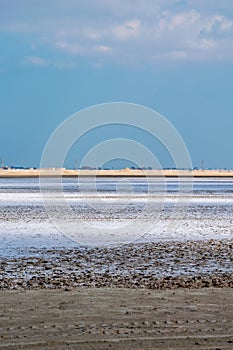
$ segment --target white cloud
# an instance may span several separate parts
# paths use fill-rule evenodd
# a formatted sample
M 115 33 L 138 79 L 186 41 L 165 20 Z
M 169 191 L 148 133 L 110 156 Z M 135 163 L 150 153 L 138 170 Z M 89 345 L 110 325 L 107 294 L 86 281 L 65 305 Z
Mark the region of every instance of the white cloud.
M 109 52 L 113 49 L 111 47 L 103 45 L 98 45 L 97 47 L 96 45 L 96 50 L 100 52 L 107 53 L 105 52 Z
M 59 41 L 55 43 L 55 47 L 59 49 L 63 50 L 69 53 L 79 55 L 83 53 L 84 51 L 81 45 L 74 43 L 70 43 L 63 41 Z
M 218 39 L 230 37 L 231 39 L 233 36 L 233 20 L 230 20 L 223 16 L 218 15 L 214 15 L 211 19 L 203 28 L 201 32 L 201 35 L 205 37 L 210 37 Z
M 187 52 L 183 51 L 175 51 L 170 53 L 170 57 L 176 60 L 176 59 L 181 60 L 187 59 L 188 57 Z
M 51 66 L 52 67 L 63 70 L 64 69 L 71 69 L 76 67 L 75 63 L 69 60 L 68 62 L 67 60 L 65 61 L 52 60 L 45 59 L 41 57 L 37 56 L 26 56 L 22 62 L 23 65 L 29 65 L 42 68 Z
M 199 20 L 200 20 L 200 14 L 196 11 L 192 10 L 188 12 L 183 12 L 172 15 L 170 15 L 170 20 L 168 23 L 168 29 L 171 31 L 178 29 L 184 29 L 185 27 L 189 27 L 195 26 L 197 25 Z
M 140 20 L 130 20 L 121 25 L 114 28 L 113 31 L 117 39 L 127 39 L 135 37 L 139 34 L 140 30 L 140 24 L 141 26 Z
M 42 67 L 46 67 L 50 64 L 49 61 L 41 57 L 37 56 L 28 56 L 24 61 L 25 64 L 30 64 L 36 66 Z
M 46 52 L 46 57 L 59 55 L 56 61 L 63 62 L 77 61 L 81 57 L 87 56 L 89 60 L 93 64 L 100 59 L 114 63 L 125 62 L 144 64 L 155 61 L 184 60 L 198 61 L 203 60 L 233 60 L 233 2 L 226 0 L 170 0 L 99 0 L 95 2 L 88 0 L 84 2 L 79 0 L 52 0 L 48 2 L 44 0 L 35 0 L 32 7 L 32 2 L 28 0 L 21 0 L 21 7 L 15 0 L 11 0 L 17 7 L 6 5 L 3 10 L 0 2 L 0 32 L 13 32 L 19 35 L 23 35 L 34 42 L 30 44 L 30 49 L 23 55 L 28 57 L 28 63 L 42 67 L 52 65 L 52 58 L 44 59 L 42 53 Z

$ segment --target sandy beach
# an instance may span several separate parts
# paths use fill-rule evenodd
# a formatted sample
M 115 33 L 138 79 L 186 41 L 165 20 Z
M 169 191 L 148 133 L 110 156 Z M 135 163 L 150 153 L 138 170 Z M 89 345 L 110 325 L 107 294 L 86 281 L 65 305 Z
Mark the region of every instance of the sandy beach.
M 1 342 L 0 349 L 59 349 L 93 349 L 97 350 L 110 349 L 138 349 L 142 350 L 151 349 L 213 349 L 232 349 L 233 343 L 233 333 L 232 308 L 233 289 L 219 289 L 177 290 L 153 291 L 109 288 L 101 289 L 82 288 L 68 291 L 62 290 L 0 291 L 1 319 L 0 317 Z
M 195 170 L 175 169 L 155 169 L 151 170 L 145 169 L 131 169 L 127 168 L 118 170 L 107 169 L 97 170 L 78 170 L 62 168 L 34 169 L 10 169 L 0 169 L 0 178 L 29 178 L 61 176 L 64 177 L 105 177 L 109 178 L 114 177 L 134 177 L 138 178 L 143 177 L 162 177 L 172 177 L 179 178 L 177 177 L 202 178 L 210 177 L 215 178 L 233 178 L 233 170 L 213 169 L 199 169 Z

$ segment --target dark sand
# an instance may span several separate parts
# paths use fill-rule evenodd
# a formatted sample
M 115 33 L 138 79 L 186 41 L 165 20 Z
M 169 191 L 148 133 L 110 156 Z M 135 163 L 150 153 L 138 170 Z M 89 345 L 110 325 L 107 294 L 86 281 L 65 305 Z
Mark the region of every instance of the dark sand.
M 233 287 L 233 240 L 210 240 L 208 241 L 165 242 L 133 244 L 111 248 L 85 248 L 65 250 L 32 250 L 27 256 L 7 258 L 0 258 L 0 289 L 49 289 L 89 287 L 100 287 L 163 289 L 217 287 L 221 288 L 228 287 Z
M 108 349 L 170 349 L 174 350 L 205 349 L 233 349 L 233 304 L 232 241 L 211 241 L 202 242 L 166 242 L 129 245 L 116 248 L 101 248 L 66 250 L 52 250 L 32 251 L 29 256 L 0 259 L 0 349 L 38 349 L 42 350 L 83 349 L 103 350 Z
M 193 349 L 233 349 L 233 288 L 223 288 L 163 290 L 104 288 L 77 288 L 69 291 L 61 290 L 23 290 L 19 291 L 5 290 L 0 292 L 0 349 L 57 349 L 102 349 Z

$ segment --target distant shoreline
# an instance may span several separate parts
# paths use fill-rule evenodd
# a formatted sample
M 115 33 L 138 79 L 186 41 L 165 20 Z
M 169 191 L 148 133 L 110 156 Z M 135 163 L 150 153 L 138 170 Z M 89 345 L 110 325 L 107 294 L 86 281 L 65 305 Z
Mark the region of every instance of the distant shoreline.
M 138 178 L 143 177 L 172 177 L 176 178 L 180 177 L 209 178 L 233 178 L 233 170 L 178 170 L 174 169 L 156 170 L 140 170 L 136 169 L 108 170 L 74 170 L 62 168 L 62 169 L 53 168 L 49 169 L 0 169 L 0 178 L 27 178 L 50 177 L 108 177 L 134 177 Z

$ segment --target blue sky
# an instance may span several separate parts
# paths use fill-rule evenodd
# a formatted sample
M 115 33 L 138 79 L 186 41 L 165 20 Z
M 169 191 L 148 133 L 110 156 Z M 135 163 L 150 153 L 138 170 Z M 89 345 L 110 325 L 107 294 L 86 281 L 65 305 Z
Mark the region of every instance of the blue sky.
M 177 129 L 183 138 L 189 150 L 194 166 L 200 167 L 203 158 L 206 167 L 221 168 L 233 168 L 233 135 L 233 2 L 229 0 L 189 0 L 185 1 L 159 0 L 87 0 L 83 1 L 75 0 L 0 0 L 0 91 L 1 107 L 0 130 L 0 158 L 4 158 L 6 164 L 30 166 L 38 166 L 43 148 L 52 131 L 70 115 L 83 108 L 103 102 L 122 101 L 141 104 L 156 110 L 167 118 Z M 80 143 L 66 164 L 73 167 L 75 154 L 85 154 L 94 137 L 85 143 Z M 155 146 L 155 152 L 164 167 L 171 164 L 163 151 Z M 140 139 L 147 145 L 149 140 L 143 134 Z M 94 140 L 101 141 L 96 134 Z

